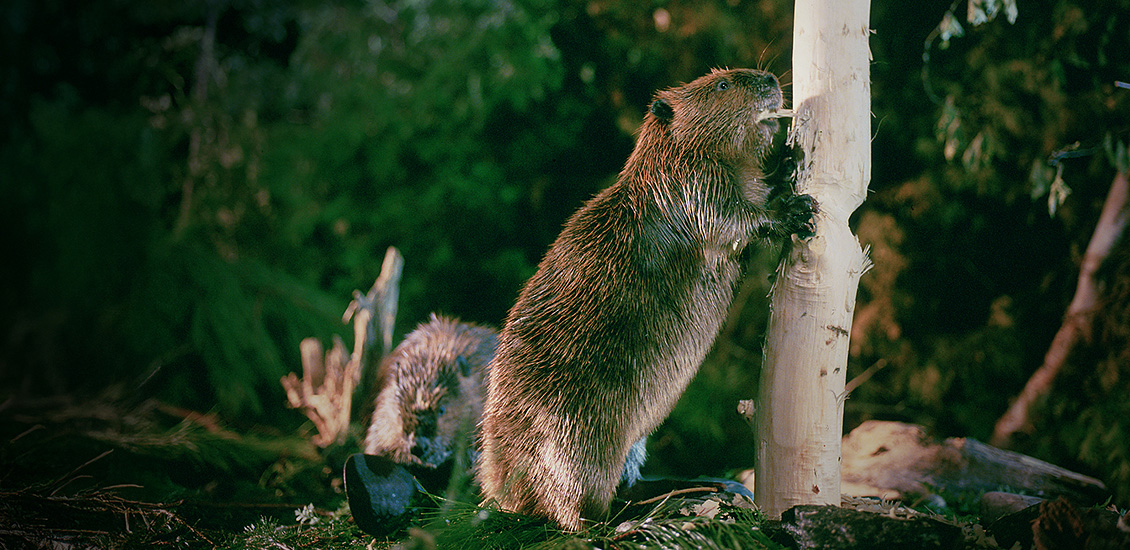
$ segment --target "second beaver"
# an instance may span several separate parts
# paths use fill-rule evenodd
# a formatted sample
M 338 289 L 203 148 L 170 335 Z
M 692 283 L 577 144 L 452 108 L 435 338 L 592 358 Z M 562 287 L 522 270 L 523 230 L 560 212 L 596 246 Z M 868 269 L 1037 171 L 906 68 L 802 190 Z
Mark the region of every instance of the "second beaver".
M 645 438 L 664 420 L 704 359 L 721 327 L 742 272 L 740 254 L 754 239 L 809 231 L 815 203 L 809 196 L 788 194 L 779 213 L 768 208 L 772 189 L 765 183 L 762 165 L 778 129 L 778 121 L 761 116 L 782 106 L 782 94 L 776 78 L 766 71 L 718 69 L 685 85 L 658 92 L 643 123 L 635 147 L 616 183 L 594 197 L 569 219 L 507 316 L 491 371 L 482 427 L 482 450 L 478 473 L 484 496 L 507 510 L 550 518 L 565 529 L 580 530 L 583 519 L 597 520 L 605 516 L 618 483 L 637 478 Z
M 494 353 L 497 334 L 495 330 L 432 314 L 429 321 L 418 325 L 381 363 L 377 386 L 379 390 L 371 423 L 363 445 L 363 451 L 347 458 L 343 471 L 346 492 L 355 523 L 364 531 L 379 538 L 392 536 L 408 526 L 432 500 L 423 493 L 446 494 L 448 498 L 462 498 L 474 490 L 469 476 L 477 446 L 476 429 L 482 413 L 488 364 Z
M 482 413 L 484 388 L 488 364 L 495 351 L 497 333 L 492 329 L 433 314 L 429 321 L 421 324 L 404 339 L 382 363 L 379 378 L 380 391 L 375 402 L 375 408 L 363 447 L 365 454 L 386 456 L 398 464 L 435 468 L 453 457 L 465 468 L 471 468 L 470 456 L 475 450 L 475 431 Z M 468 457 L 452 456 L 459 449 L 464 449 Z

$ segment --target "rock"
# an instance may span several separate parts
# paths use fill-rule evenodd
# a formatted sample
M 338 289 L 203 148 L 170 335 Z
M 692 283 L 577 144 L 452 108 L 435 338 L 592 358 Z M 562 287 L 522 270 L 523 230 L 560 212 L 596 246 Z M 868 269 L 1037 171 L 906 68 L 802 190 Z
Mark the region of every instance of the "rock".
M 785 511 L 780 522 L 771 522 L 763 528 L 773 540 L 789 548 L 806 549 L 849 550 L 882 548 L 888 550 L 904 550 L 957 549 L 963 546 L 962 532 L 959 527 L 924 516 L 905 518 L 826 505 L 799 505 Z
M 1027 496 L 1004 492 L 993 491 L 982 495 L 980 503 L 981 522 L 990 523 L 1006 515 L 1014 513 L 1038 504 L 1046 499 L 1037 497 Z
M 352 515 L 359 528 L 376 537 L 389 537 L 400 533 L 419 517 L 421 511 L 435 504 L 429 494 L 435 492 L 431 487 L 436 478 L 442 481 L 450 471 L 433 474 L 431 470 L 407 467 L 383 456 L 369 455 L 358 453 L 349 456 L 345 462 L 343 476 L 346 492 Z

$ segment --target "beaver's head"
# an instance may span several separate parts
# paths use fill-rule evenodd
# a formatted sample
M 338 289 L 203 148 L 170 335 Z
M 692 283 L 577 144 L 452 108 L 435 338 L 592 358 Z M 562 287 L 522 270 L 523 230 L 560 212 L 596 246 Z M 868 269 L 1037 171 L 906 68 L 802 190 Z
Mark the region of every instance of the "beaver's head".
M 476 421 L 469 397 L 463 391 L 471 382 L 472 370 L 465 357 L 433 357 L 418 358 L 414 364 L 402 371 L 398 383 L 397 394 L 402 438 L 399 458 L 406 463 L 415 463 L 434 468 L 449 458 L 459 442 L 460 434 L 466 434 Z M 420 367 L 425 360 L 437 364 Z
M 782 94 L 777 78 L 769 72 L 749 69 L 716 70 L 685 85 L 658 92 L 648 114 L 659 124 L 667 127 L 674 146 L 680 151 L 732 164 L 762 160 L 770 148 L 774 135 L 779 129 L 776 119 L 761 120 L 762 113 L 780 108 L 782 104 Z

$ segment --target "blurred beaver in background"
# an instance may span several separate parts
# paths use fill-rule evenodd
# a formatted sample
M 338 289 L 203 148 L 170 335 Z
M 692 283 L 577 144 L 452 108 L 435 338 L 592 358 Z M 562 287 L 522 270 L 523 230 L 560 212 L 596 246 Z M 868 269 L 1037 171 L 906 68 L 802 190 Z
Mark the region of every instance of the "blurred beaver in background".
M 807 195 L 779 194 L 765 182 L 762 166 L 779 124 L 770 114 L 782 106 L 782 92 L 774 75 L 758 70 L 716 70 L 688 84 L 659 92 L 645 117 L 635 147 L 616 183 L 594 197 L 569 219 L 507 316 L 489 378 L 478 476 L 485 497 L 507 510 L 549 518 L 567 530 L 580 530 L 583 519 L 602 520 L 618 483 L 637 479 L 646 437 L 664 420 L 704 359 L 721 327 L 742 272 L 740 257 L 748 244 L 761 237 L 782 238 L 795 233 L 810 235 L 815 202 Z M 768 206 L 774 195 L 781 199 L 777 211 Z
M 344 475 L 350 507 L 358 526 L 375 537 L 387 536 L 405 527 L 414 519 L 419 508 L 430 504 L 424 494 L 448 494 L 449 498 L 470 496 L 475 490 L 470 474 L 477 449 L 477 428 L 483 409 L 488 365 L 497 345 L 496 330 L 433 314 L 428 322 L 420 324 L 382 361 L 377 379 L 378 393 L 372 418 L 363 446 L 363 453 L 351 455 L 345 463 Z
M 429 322 L 421 324 L 404 339 L 382 363 L 378 377 L 379 390 L 372 419 L 363 447 L 364 454 L 386 456 L 400 464 L 411 464 L 434 468 L 451 458 L 459 447 L 469 452 L 475 438 L 474 433 L 482 413 L 488 364 L 495 351 L 497 331 L 432 314 Z

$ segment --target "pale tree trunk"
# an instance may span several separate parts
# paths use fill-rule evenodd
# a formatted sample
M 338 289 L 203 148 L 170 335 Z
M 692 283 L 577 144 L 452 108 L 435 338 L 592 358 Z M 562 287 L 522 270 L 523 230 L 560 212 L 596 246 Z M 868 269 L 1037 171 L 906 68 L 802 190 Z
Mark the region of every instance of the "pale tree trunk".
M 793 72 L 794 121 L 790 139 L 802 150 L 797 183 L 798 192 L 811 194 L 819 204 L 816 235 L 802 241 L 795 239 L 778 269 L 771 300 L 771 309 L 756 415 L 758 447 L 755 475 L 755 495 L 758 506 L 772 518 L 796 504 L 840 504 L 840 448 L 847 355 L 858 280 L 870 263 L 848 226 L 849 215 L 863 202 L 870 178 L 869 0 L 798 0 L 795 4 Z

